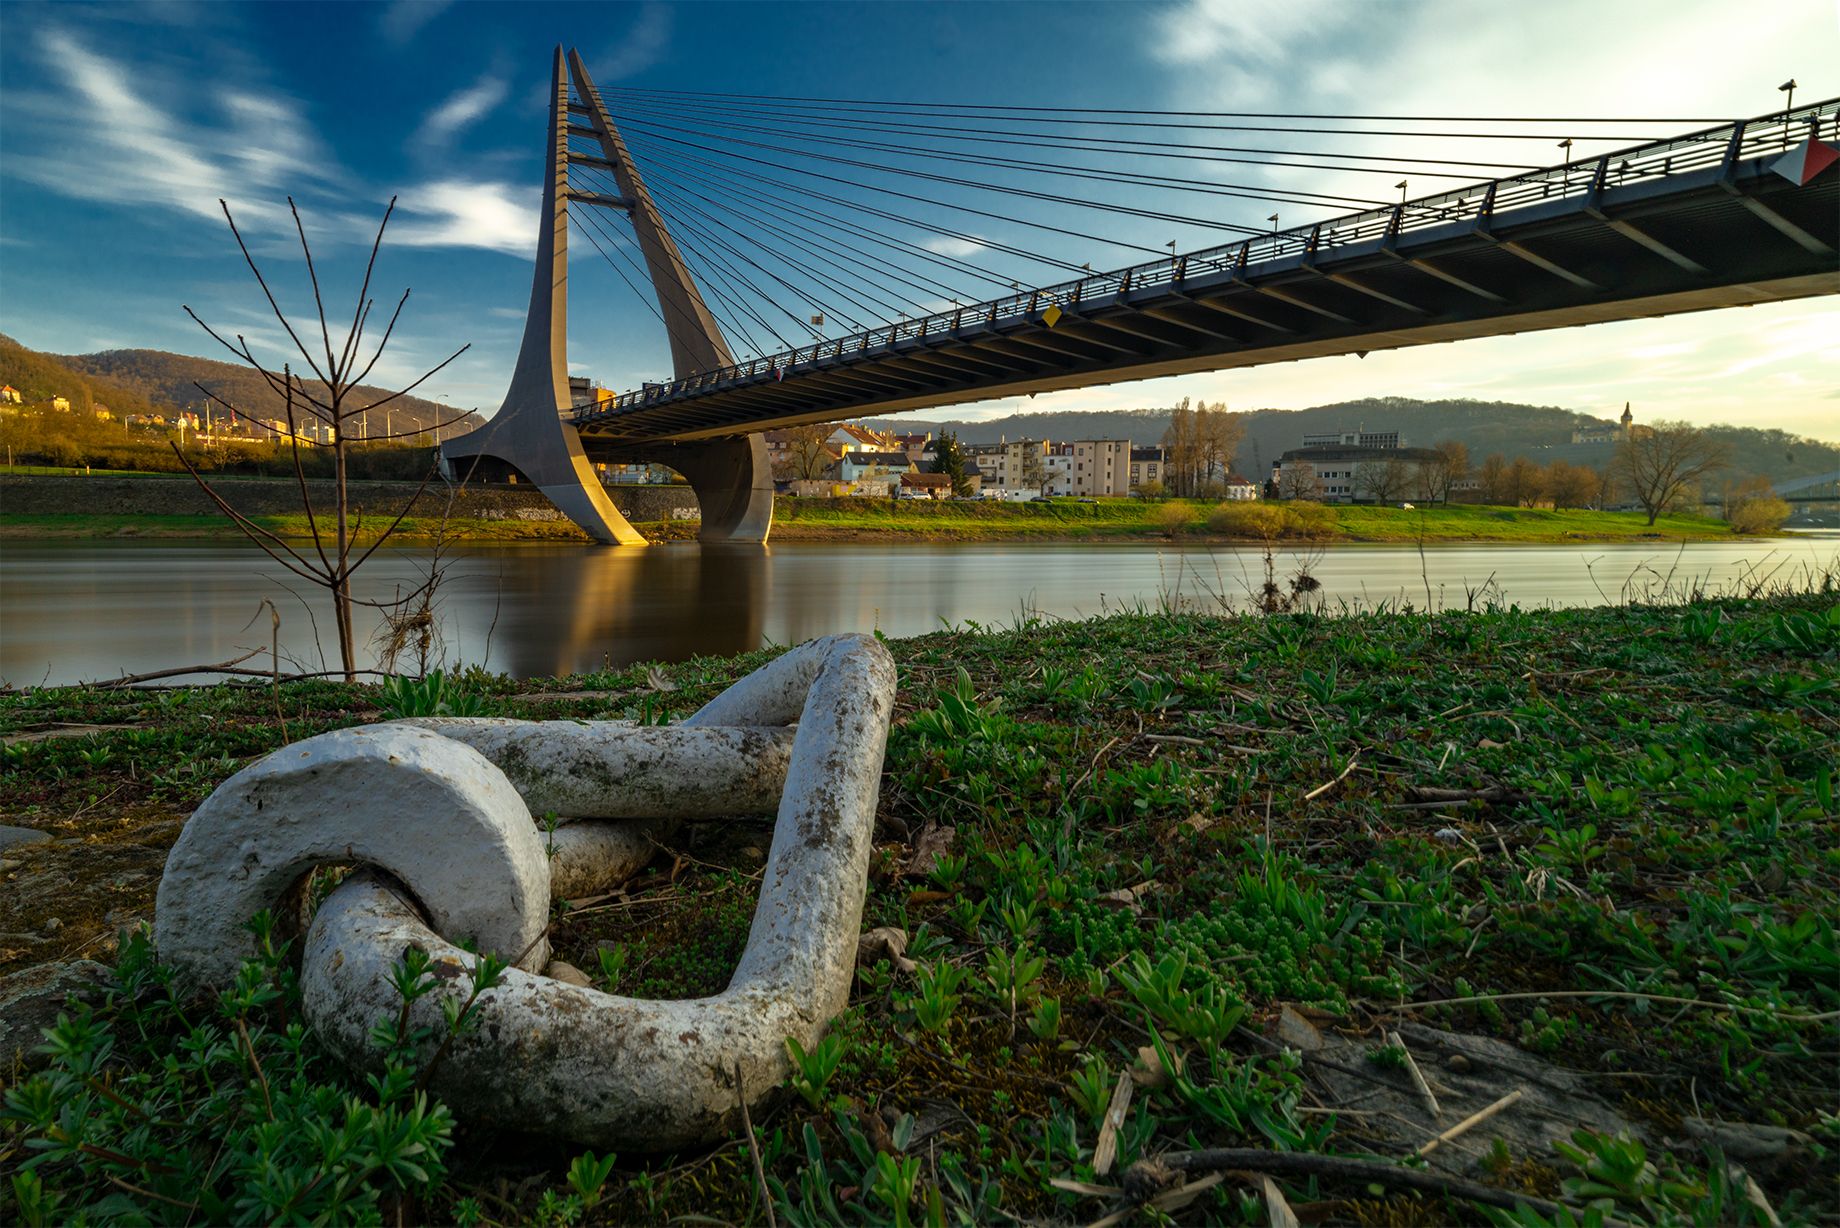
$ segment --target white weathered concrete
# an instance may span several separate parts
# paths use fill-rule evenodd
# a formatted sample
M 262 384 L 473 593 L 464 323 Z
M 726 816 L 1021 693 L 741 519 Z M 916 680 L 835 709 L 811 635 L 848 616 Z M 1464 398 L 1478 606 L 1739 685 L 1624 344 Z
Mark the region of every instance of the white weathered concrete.
M 623 883 L 653 859 L 659 845 L 687 818 L 765 816 L 777 809 L 792 752 L 792 729 L 698 724 L 700 713 L 681 726 L 642 726 L 624 721 L 534 721 L 496 718 L 415 718 L 395 723 L 425 729 L 471 746 L 500 768 L 525 800 L 533 816 L 558 815 L 565 820 L 545 841 L 551 848 L 552 894 L 565 900 Z
M 534 817 L 551 813 L 572 818 L 687 818 L 773 814 L 778 804 L 792 750 L 792 732 L 777 728 L 717 727 L 693 717 L 683 726 L 643 726 L 621 721 L 530 720 L 438 717 L 412 719 L 393 723 L 429 730 L 472 747 L 500 769 L 521 794 Z
M 439 931 L 535 970 L 546 964 L 550 873 L 543 840 L 521 798 L 501 771 L 470 747 L 427 730 L 389 725 L 333 731 L 290 745 L 238 773 L 218 788 L 189 819 L 168 858 L 156 899 L 155 939 L 161 958 L 200 983 L 227 984 L 254 947 L 243 927 L 258 910 L 283 908 L 306 873 L 319 865 L 365 865 L 385 869 L 415 896 Z
M 872 636 L 840 636 L 804 645 L 726 691 L 694 718 L 698 725 L 799 723 L 752 931 L 735 976 L 721 995 L 694 1001 L 647 1001 L 619 997 L 514 970 L 476 1003 L 480 1025 L 453 1044 L 434 1075 L 433 1088 L 459 1114 L 508 1128 L 553 1134 L 598 1146 L 665 1148 L 715 1139 L 738 1123 L 737 1065 L 756 1105 L 787 1076 L 786 1036 L 811 1046 L 848 999 L 866 884 L 876 801 L 895 688 L 893 660 Z M 424 917 L 381 879 L 361 873 L 333 892 L 313 921 L 302 962 L 305 1012 L 323 1041 L 352 1065 L 373 1066 L 377 1056 L 367 1037 L 377 1020 L 401 1010 L 388 976 L 405 947 L 414 943 L 449 967 L 469 967 L 474 958 L 441 936 L 439 917 Z M 465 998 L 465 978 L 442 978 L 439 988 L 413 1005 L 414 1022 L 439 1026 L 441 1003 Z

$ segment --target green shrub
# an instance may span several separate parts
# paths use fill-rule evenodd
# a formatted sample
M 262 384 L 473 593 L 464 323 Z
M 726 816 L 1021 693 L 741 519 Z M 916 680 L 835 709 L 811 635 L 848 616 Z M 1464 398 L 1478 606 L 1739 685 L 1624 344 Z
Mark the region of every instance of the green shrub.
M 1787 502 L 1773 495 L 1747 498 L 1728 506 L 1727 517 L 1733 531 L 1740 534 L 1760 534 L 1776 531 L 1788 519 L 1792 509 Z
M 1157 506 L 1154 515 L 1154 522 L 1160 530 L 1172 537 L 1188 530 L 1194 522 L 1195 514 L 1193 507 L 1188 502 L 1181 500 L 1172 500 Z

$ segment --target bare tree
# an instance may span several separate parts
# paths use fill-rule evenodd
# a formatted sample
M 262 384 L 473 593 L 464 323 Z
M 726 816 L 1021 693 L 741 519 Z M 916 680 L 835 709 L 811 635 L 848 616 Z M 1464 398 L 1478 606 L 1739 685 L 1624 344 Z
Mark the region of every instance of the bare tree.
M 836 459 L 829 445 L 829 439 L 836 429 L 834 424 L 822 423 L 789 428 L 785 433 L 786 457 L 783 463 L 786 477 L 793 480 L 810 480 L 822 478 Z
M 1278 498 L 1287 500 L 1314 499 L 1320 495 L 1321 489 L 1315 467 L 1307 462 L 1283 465 L 1278 484 Z
M 1368 496 L 1377 504 L 1388 504 L 1404 496 L 1412 477 L 1407 465 L 1397 460 L 1363 462 L 1356 467 L 1354 479 L 1355 490 Z
M 1620 443 L 1612 465 L 1618 478 L 1626 483 L 1653 525 L 1662 512 L 1677 506 L 1697 488 L 1702 480 L 1726 465 L 1727 447 L 1715 441 L 1704 431 L 1684 422 L 1664 420 L 1635 431 Z
M 1541 468 L 1523 457 L 1516 457 L 1507 467 L 1504 480 L 1508 502 L 1515 507 L 1532 506 L 1540 501 L 1544 494 L 1544 487 Z
M 1591 507 L 1599 488 L 1598 476 L 1592 469 L 1555 459 L 1546 469 L 1542 477 L 1543 488 L 1556 509 Z
M 1501 453 L 1494 453 L 1485 458 L 1478 474 L 1479 492 L 1483 504 L 1500 505 L 1506 501 L 1508 492 L 1507 475 L 1508 465 Z
M 1166 450 L 1165 475 L 1172 490 L 1178 495 L 1192 495 L 1200 479 L 1201 463 L 1198 427 L 1188 399 L 1184 397 L 1172 411 L 1170 423 L 1162 439 Z
M 1025 441 L 1020 451 L 1021 456 L 1019 481 L 1022 489 L 1033 489 L 1039 491 L 1044 487 L 1047 477 L 1043 445 Z
M 386 350 L 410 292 L 405 288 L 368 361 L 362 358 L 364 335 L 374 303 L 369 294 L 373 271 L 395 203 L 393 197 L 380 222 L 344 341 L 335 348 L 313 255 L 297 207 L 289 200 L 314 298 L 321 355 L 308 346 L 282 309 L 244 240 L 225 201 L 219 200 L 234 239 L 276 318 L 314 379 L 303 379 L 288 362 L 277 371 L 257 359 L 241 333 L 233 344 L 186 306 L 185 311 L 200 327 L 262 377 L 267 386 L 283 399 L 293 467 L 307 521 L 313 558 L 229 505 L 175 445 L 180 460 L 209 497 L 254 542 L 289 571 L 329 591 L 334 607 L 341 667 L 348 682 L 357 672 L 353 609 L 358 604 L 387 609 L 419 601 L 427 594 L 417 591 L 388 602 L 356 602 L 351 592 L 351 575 L 396 531 L 436 472 L 433 460 L 415 493 L 368 547 L 358 551 L 359 523 L 353 518 L 347 490 L 348 424 L 412 391 L 470 348 L 465 345 L 400 390 L 366 402 L 357 390 Z M 313 423 L 332 451 L 334 488 L 330 527 L 314 504 L 301 460 L 302 430 Z M 386 436 L 370 436 L 370 442 L 416 437 L 464 418 L 464 412 L 447 421 Z M 256 417 L 198 384 L 200 391 L 241 420 L 260 426 Z M 427 584 L 437 583 L 438 569 L 431 571 Z
M 1224 482 L 1244 435 L 1243 415 L 1229 413 L 1225 402 L 1211 407 L 1202 402 L 1196 410 L 1195 444 L 1202 482 Z
M 1447 440 L 1434 445 L 1435 459 L 1424 460 L 1418 465 L 1416 473 L 1419 499 L 1429 502 L 1448 503 L 1455 485 L 1469 476 L 1469 458 L 1466 446 L 1459 441 Z

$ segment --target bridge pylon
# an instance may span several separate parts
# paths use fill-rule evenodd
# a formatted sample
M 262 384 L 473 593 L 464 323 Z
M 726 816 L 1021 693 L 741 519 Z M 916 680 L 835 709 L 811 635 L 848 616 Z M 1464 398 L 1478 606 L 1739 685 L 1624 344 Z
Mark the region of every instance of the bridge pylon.
M 568 212 L 569 202 L 620 211 L 629 218 L 667 326 L 675 375 L 681 378 L 733 364 L 733 356 L 576 51 L 554 53 L 549 123 L 549 154 L 529 311 L 518 358 L 502 408 L 486 425 L 440 446 L 443 463 L 453 477 L 516 474 L 538 486 L 556 507 L 601 543 L 629 545 L 647 544 L 614 506 L 594 469 L 573 422 L 567 355 Z M 687 442 L 614 445 L 596 460 L 664 463 L 687 478 L 702 505 L 701 540 L 764 542 L 772 526 L 773 484 L 763 438 L 755 433 Z M 573 190 L 568 178 L 571 161 L 595 165 L 611 173 L 622 196 Z M 571 151 L 570 137 L 595 139 L 600 147 L 599 157 Z

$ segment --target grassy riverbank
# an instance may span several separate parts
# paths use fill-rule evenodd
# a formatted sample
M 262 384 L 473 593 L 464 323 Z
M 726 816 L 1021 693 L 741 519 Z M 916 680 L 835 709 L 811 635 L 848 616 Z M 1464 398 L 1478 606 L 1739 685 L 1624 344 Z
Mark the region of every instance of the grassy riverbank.
M 1734 536 L 1726 522 L 1694 515 L 1666 515 L 1651 527 L 1641 513 L 1454 505 L 1410 510 L 1392 507 L 1242 504 L 1176 504 L 1126 500 L 1026 503 L 781 499 L 777 501 L 772 539 L 779 542 L 904 540 L 938 542 L 1154 540 L 1196 542 L 1253 542 L 1267 538 L 1297 541 L 1397 543 L 1474 541 L 1485 542 L 1668 541 L 1722 540 Z M 237 538 L 242 534 L 223 517 L 204 515 L 135 516 L 78 514 L 20 515 L 0 513 L 0 539 Z M 566 520 L 449 519 L 448 537 L 466 542 L 585 541 L 587 537 Z M 307 521 L 303 515 L 254 516 L 261 527 L 290 539 L 307 535 Z M 439 518 L 406 519 L 401 531 L 406 541 L 427 542 L 441 535 Z M 636 526 L 656 541 L 694 537 L 694 521 Z
M 1701 1118 L 1751 1124 L 1720 1136 L 1786 1223 L 1840 1215 L 1832 1056 L 1840 1044 L 1840 960 L 1831 908 L 1839 893 L 1840 608 L 1828 593 L 1659 608 L 1226 618 L 1155 612 L 890 642 L 901 672 L 864 927 L 901 930 L 915 970 L 870 961 L 827 1050 L 781 1107 L 755 1120 L 765 1181 L 780 1224 L 1092 1222 L 1114 1203 L 1051 1182 L 1112 1186 L 1139 1159 L 1199 1147 L 1253 1147 L 1295 1155 L 1398 1157 L 1516 1087 L 1520 1103 L 1434 1153 L 1432 1168 L 1573 1205 L 1601 1196 L 1621 1222 L 1766 1223 L 1701 1142 Z M 377 1099 L 285 1030 L 299 1015 L 289 978 L 213 1005 L 166 1006 L 129 944 L 130 992 L 66 1038 L 59 1085 L 17 1084 L 0 1137 L 0 1172 L 76 1124 L 91 1150 L 53 1146 L 37 1180 L 65 1200 L 51 1222 L 108 1196 L 161 1220 L 198 1201 L 248 1195 L 257 1218 L 325 1203 L 314 1115 L 346 1119 L 338 1095 Z M 0 696 L 0 819 L 58 837 L 4 852 L 0 972 L 77 956 L 114 959 L 115 931 L 147 919 L 164 854 L 190 810 L 235 769 L 295 738 L 384 716 L 376 687 L 306 682 L 137 693 L 66 689 Z M 337 1161 L 390 1219 L 653 1224 L 691 1213 L 733 1223 L 767 1222 L 745 1136 L 681 1155 L 620 1154 L 599 1186 L 570 1149 L 422 1119 L 416 1168 L 381 1167 L 369 1142 Z M 557 916 L 560 955 L 628 994 L 681 998 L 719 990 L 744 944 L 769 825 L 728 821 L 688 827 L 622 896 Z M 770 654 L 521 682 L 475 674 L 457 684 L 468 708 L 530 718 L 683 716 Z M 1308 1223 L 1485 1223 L 1477 1204 L 1273 1166 L 1281 1190 Z M 1233 1177 L 1174 1215 L 1179 1222 L 1266 1223 L 1254 1185 Z M 1133 1068 L 1143 1080 L 1115 1132 L 1117 1168 L 1096 1174 L 1093 1151 L 1113 1091 Z M 99 1027 L 112 1036 L 108 1099 L 83 1082 Z M 1431 1116 L 1386 1032 L 1398 1031 L 1442 1103 Z M 1648 1167 L 1608 1135 L 1619 1127 L 1643 1139 Z M 1551 1145 L 1589 1126 L 1569 1156 Z

